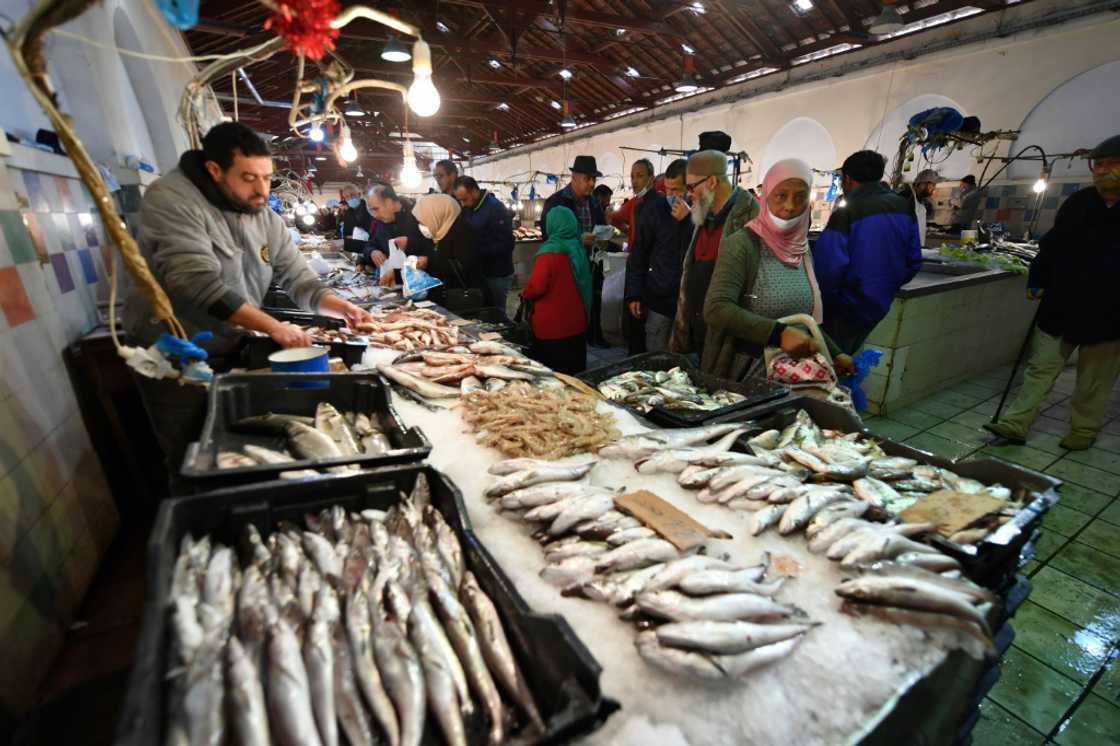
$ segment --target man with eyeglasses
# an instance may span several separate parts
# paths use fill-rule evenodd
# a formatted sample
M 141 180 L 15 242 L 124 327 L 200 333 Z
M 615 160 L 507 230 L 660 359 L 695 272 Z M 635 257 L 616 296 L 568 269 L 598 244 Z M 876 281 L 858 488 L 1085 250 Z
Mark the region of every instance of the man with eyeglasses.
M 1109 414 L 1114 387 L 1120 375 L 1120 296 L 1115 292 L 1120 273 L 1120 134 L 1104 140 L 1089 153 L 1093 184 L 1069 196 L 1059 209 L 1053 227 L 1040 240 L 1038 254 L 1031 263 L 1028 279 L 1028 299 L 1041 302 L 1032 342 L 1032 350 L 1018 395 L 1000 422 L 985 424 L 985 428 L 1006 442 L 1023 444 L 1044 400 L 1072 353 L 1078 351 L 1077 374 L 1071 401 L 1070 431 L 1059 444 L 1067 450 L 1090 449 Z
M 669 345 L 670 352 L 702 354 L 707 327 L 703 317 L 705 299 L 719 252 L 720 243 L 724 238 L 744 229 L 747 222 L 759 213 L 759 203 L 748 192 L 732 185 L 728 173 L 728 157 L 718 150 L 704 150 L 694 154 L 688 159 L 685 177 L 685 190 L 691 201 L 691 217 L 695 230 L 690 246 L 684 257 L 675 321 Z

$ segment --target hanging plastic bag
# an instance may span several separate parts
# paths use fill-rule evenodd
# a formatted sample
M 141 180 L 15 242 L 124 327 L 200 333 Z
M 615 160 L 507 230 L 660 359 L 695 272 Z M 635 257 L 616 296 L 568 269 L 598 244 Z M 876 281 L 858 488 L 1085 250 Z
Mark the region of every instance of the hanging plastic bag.
M 161 12 L 170 25 L 181 30 L 186 30 L 197 24 L 199 15 L 199 0 L 158 0 L 157 4 Z
M 840 379 L 839 383 L 850 390 L 852 402 L 857 412 L 864 412 L 867 408 L 867 398 L 861 387 L 862 382 L 866 379 L 872 369 L 878 365 L 883 355 L 882 351 L 868 348 L 862 351 L 853 357 L 853 363 L 855 370 L 854 374 Z
M 402 272 L 403 295 L 405 299 L 419 300 L 421 295 L 426 296 L 428 291 L 443 284 L 439 279 L 433 277 L 417 267 L 417 257 L 409 256 L 405 260 Z

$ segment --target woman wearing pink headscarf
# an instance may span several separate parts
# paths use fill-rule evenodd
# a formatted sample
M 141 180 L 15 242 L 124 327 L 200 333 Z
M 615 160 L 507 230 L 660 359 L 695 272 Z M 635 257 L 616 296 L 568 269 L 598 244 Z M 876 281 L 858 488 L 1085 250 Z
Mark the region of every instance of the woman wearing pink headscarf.
M 813 338 L 800 328 L 779 323 L 776 319 L 795 314 L 807 314 L 822 322 L 822 304 L 807 240 L 811 217 L 809 197 L 813 174 L 808 164 L 798 159 L 787 159 L 775 163 L 766 173 L 762 186 L 762 208 L 757 216 L 748 222 L 745 230 L 734 233 L 722 240 L 704 308 L 704 317 L 709 329 L 701 363 L 702 370 L 724 378 L 739 379 L 747 372 L 754 360 L 760 360 L 764 347 L 777 347 L 794 357 L 805 357 L 817 351 Z M 849 372 L 852 361 L 828 340 L 836 367 L 841 372 Z

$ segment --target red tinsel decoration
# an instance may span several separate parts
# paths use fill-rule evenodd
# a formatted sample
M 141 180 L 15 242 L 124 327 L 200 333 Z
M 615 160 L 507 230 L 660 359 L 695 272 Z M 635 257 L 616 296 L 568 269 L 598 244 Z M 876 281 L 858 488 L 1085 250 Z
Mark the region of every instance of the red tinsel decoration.
M 286 46 L 295 54 L 303 54 L 312 60 L 320 60 L 327 51 L 333 51 L 335 47 L 334 40 L 339 36 L 339 29 L 332 28 L 330 24 L 340 10 L 339 0 L 275 0 L 274 5 L 277 11 L 265 21 L 264 29 L 272 29 L 286 40 Z

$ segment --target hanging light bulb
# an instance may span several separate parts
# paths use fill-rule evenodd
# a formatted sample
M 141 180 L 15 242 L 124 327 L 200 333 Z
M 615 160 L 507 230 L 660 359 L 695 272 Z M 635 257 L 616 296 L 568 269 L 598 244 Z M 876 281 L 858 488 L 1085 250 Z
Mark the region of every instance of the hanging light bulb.
M 323 130 L 318 123 L 313 123 L 309 131 L 309 139 L 314 142 L 323 142 L 325 135 Z
M 675 91 L 679 93 L 691 93 L 696 91 L 701 87 L 696 79 L 694 72 L 694 60 L 691 55 L 687 55 L 685 59 L 685 69 L 683 78 L 674 85 Z
M 895 32 L 901 29 L 905 23 L 903 18 L 897 9 L 893 7 L 895 0 L 883 0 L 883 7 L 882 11 L 878 17 L 874 19 L 868 30 L 872 34 L 879 35 L 883 35 Z
M 339 155 L 341 159 L 349 163 L 357 159 L 358 153 L 356 148 L 353 143 L 349 127 L 343 125 L 340 135 L 339 142 Z
M 411 56 L 407 48 L 394 36 L 390 38 L 380 54 L 381 58 L 386 61 L 391 62 L 404 62 L 409 60 Z
M 404 148 L 404 159 L 402 168 L 400 174 L 400 181 L 403 186 L 408 189 L 413 189 L 419 186 L 422 180 L 422 176 L 417 166 L 413 149 L 411 143 L 406 141 Z
M 413 44 L 413 66 L 414 79 L 408 93 L 408 102 L 410 107 L 418 116 L 427 117 L 434 115 L 440 108 L 440 96 L 432 81 L 432 71 L 431 54 L 429 45 L 421 39 Z
M 361 165 L 359 163 L 355 176 L 359 179 L 364 178 L 364 173 L 363 173 Z
M 571 129 L 578 125 L 570 113 L 568 100 L 565 98 L 562 105 L 563 113 L 563 117 L 560 122 L 560 126 L 565 129 Z
M 302 219 L 303 224 L 307 226 L 312 226 L 315 221 L 315 216 L 309 213 L 303 216 Z
M 1048 165 L 1044 163 L 1040 176 L 1033 186 L 1034 193 L 1041 194 L 1046 191 L 1050 174 L 1050 170 Z

